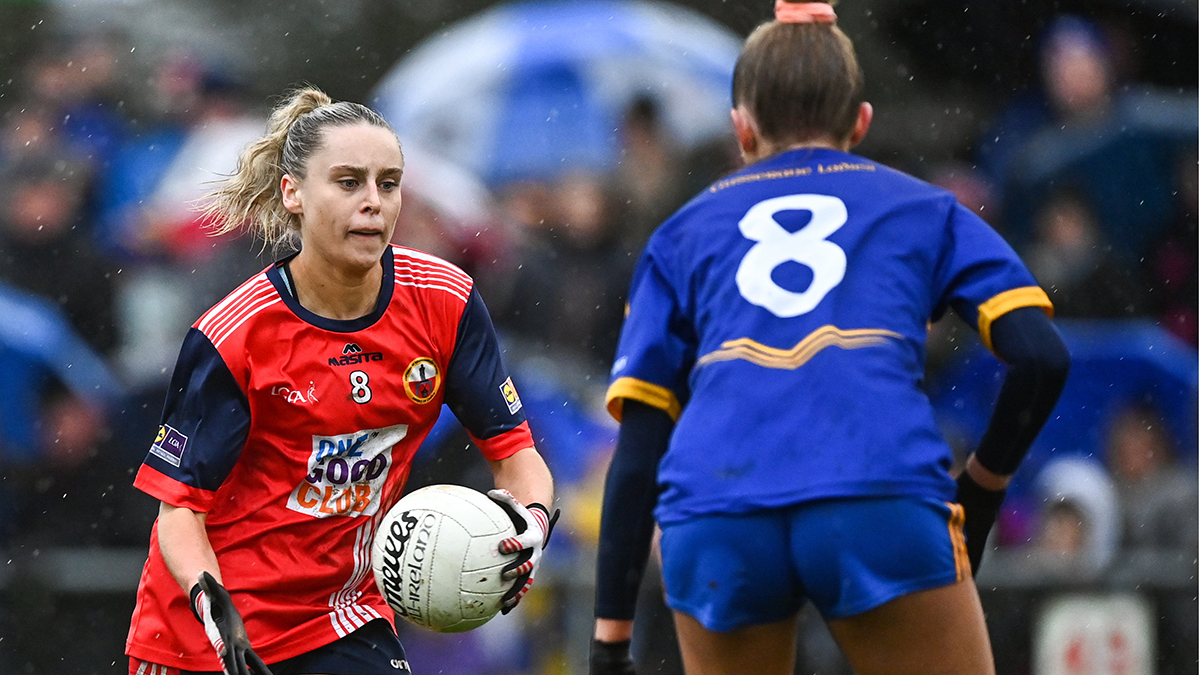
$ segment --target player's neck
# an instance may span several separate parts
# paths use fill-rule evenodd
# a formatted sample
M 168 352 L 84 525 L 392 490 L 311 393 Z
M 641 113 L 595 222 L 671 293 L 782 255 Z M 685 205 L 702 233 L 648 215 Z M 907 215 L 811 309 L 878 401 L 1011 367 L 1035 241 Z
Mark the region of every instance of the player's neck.
M 849 142 L 837 142 L 826 139 L 818 139 L 788 144 L 772 144 L 758 136 L 756 145 L 748 150 L 744 145 L 742 149 L 742 153 L 745 164 L 749 165 L 789 151 L 806 148 L 835 150 L 843 152 L 848 152 L 850 148 Z
M 366 270 L 345 270 L 328 263 L 315 254 L 306 255 L 304 250 L 289 262 L 289 270 L 295 285 L 296 299 L 305 309 L 321 317 L 338 320 L 352 320 L 368 315 L 375 309 L 381 287 L 382 269 L 381 262 Z

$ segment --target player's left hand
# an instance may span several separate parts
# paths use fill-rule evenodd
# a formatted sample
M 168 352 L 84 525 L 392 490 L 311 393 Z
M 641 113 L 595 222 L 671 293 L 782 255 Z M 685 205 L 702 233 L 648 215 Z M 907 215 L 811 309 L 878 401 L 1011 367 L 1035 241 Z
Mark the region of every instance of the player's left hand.
M 988 490 L 979 485 L 965 469 L 957 478 L 957 490 L 956 501 L 963 507 L 965 518 L 963 530 L 969 560 L 973 576 L 977 575 L 985 549 L 989 534 L 998 516 L 1001 504 L 1005 496 L 1006 490 Z
M 593 639 L 589 659 L 589 675 L 636 675 L 630 651 L 631 641 L 609 642 Z
M 191 593 L 192 610 L 204 626 L 205 632 L 222 663 L 222 667 L 226 675 L 272 675 L 270 670 L 252 648 L 242 620 L 234 605 L 228 591 L 207 572 L 202 572 Z
M 502 613 L 506 614 L 513 609 L 532 586 L 537 567 L 554 525 L 560 515 L 557 509 L 552 517 L 547 508 L 537 503 L 524 506 L 509 491 L 502 489 L 493 489 L 487 493 L 489 497 L 501 505 L 513 520 L 518 535 L 501 540 L 498 551 L 503 554 L 518 554 L 516 559 L 501 570 L 504 579 L 515 579 L 514 587 L 502 598 Z

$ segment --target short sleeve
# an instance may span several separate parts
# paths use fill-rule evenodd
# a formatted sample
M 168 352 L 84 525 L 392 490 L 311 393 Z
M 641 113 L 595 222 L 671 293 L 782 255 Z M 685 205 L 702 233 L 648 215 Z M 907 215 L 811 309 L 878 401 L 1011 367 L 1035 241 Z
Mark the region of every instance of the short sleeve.
M 215 347 L 203 333 L 193 327 L 186 336 L 170 384 L 159 431 L 135 480 L 135 487 L 166 503 L 207 513 L 215 497 L 215 493 L 235 466 L 247 439 L 250 426 L 250 413 L 247 399 Z
M 455 347 L 448 366 L 444 401 L 466 429 L 472 440 L 489 460 L 503 459 L 534 444 L 520 398 L 503 362 L 497 337 L 490 316 L 478 291 L 473 287 L 460 319 Z
M 1008 312 L 1023 307 L 1039 307 L 1052 317 L 1053 307 L 1049 298 L 1014 251 L 992 227 L 956 202 L 951 209 L 938 265 L 934 318 L 939 317 L 949 305 L 966 321 L 976 326 L 985 345 L 991 350 L 990 330 L 993 320 Z
M 696 342 L 693 330 L 683 311 L 662 259 L 648 246 L 633 276 L 627 317 L 623 326 L 611 375 L 612 379 L 606 397 L 607 409 L 615 419 L 620 420 L 622 403 L 625 399 L 635 400 L 665 411 L 674 420 L 678 420 L 688 396 L 687 377 L 695 358 Z

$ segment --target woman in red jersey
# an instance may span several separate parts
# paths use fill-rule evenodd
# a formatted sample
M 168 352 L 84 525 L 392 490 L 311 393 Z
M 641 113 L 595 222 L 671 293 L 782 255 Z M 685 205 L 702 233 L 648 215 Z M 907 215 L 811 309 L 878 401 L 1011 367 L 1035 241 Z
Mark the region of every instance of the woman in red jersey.
M 530 585 L 551 525 L 552 478 L 534 445 L 521 405 L 502 361 L 489 315 L 469 275 L 435 256 L 389 244 L 401 205 L 402 152 L 397 137 L 381 116 L 359 104 L 332 101 L 321 91 L 309 87 L 292 93 L 271 115 L 267 135 L 244 150 L 237 172 L 215 189 L 208 211 L 220 233 L 244 226 L 269 243 L 294 242 L 299 250 L 250 279 L 198 319 L 185 339 L 164 408 L 162 425 L 134 485 L 161 501 L 127 642 L 131 674 L 202 672 L 349 675 L 408 672 L 407 661 L 394 629 L 393 615 L 370 575 L 370 547 L 379 519 L 399 497 L 414 454 L 445 403 L 454 411 L 490 463 L 498 489 L 488 494 L 511 512 L 522 535 L 496 543 L 501 553 L 514 555 L 506 611 L 516 604 Z

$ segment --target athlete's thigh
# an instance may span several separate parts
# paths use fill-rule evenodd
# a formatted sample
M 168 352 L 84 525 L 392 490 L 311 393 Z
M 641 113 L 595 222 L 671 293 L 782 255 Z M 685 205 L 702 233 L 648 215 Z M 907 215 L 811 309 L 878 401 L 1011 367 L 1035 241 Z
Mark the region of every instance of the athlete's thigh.
M 711 631 L 690 615 L 676 611 L 674 615 L 677 634 L 686 675 L 744 675 L 750 673 L 757 675 L 793 675 L 796 649 L 797 615 L 774 623 L 752 625 L 725 632 Z
M 829 621 L 830 630 L 858 675 L 995 675 L 994 664 L 983 614 L 974 581 L 968 577 L 954 584 L 907 594 L 861 614 Z

